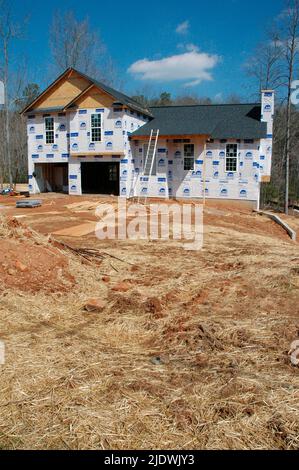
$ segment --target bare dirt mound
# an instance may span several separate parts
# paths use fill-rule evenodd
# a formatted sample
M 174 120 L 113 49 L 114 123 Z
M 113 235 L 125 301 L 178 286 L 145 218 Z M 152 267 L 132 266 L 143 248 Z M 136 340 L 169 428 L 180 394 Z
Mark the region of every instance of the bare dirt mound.
M 69 265 L 68 258 L 58 250 L 49 244 L 46 239 L 24 227 L 20 223 L 14 219 L 0 218 L 0 291 L 13 288 L 25 292 L 37 292 L 41 291 L 50 292 L 64 292 L 70 289 L 75 283 L 74 277 L 70 273 L 68 267 Z

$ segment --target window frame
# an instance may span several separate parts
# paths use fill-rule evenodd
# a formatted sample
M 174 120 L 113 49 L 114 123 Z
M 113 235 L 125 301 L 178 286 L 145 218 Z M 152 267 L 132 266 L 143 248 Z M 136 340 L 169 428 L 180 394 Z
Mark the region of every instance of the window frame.
M 44 116 L 44 120 L 45 138 L 45 145 L 54 145 L 55 143 L 55 120 L 53 116 L 46 116 L 45 118 Z M 48 133 L 52 133 L 53 135 L 53 142 L 47 142 L 47 135 Z M 53 129 L 47 129 L 47 120 L 51 120 L 53 123 Z
M 225 173 L 238 173 L 239 169 L 239 156 L 238 158 L 239 152 L 239 147 L 238 143 L 228 143 L 226 144 L 225 159 Z M 236 160 L 236 170 L 228 169 L 227 168 L 227 161 L 229 158 L 231 159 L 235 158 Z M 236 146 L 236 157 L 229 157 L 228 154 L 228 147 L 230 147 L 231 146 Z
M 184 171 L 188 171 L 187 172 L 196 170 L 195 169 L 195 144 L 193 143 L 184 143 L 183 145 L 183 149 L 184 167 Z M 185 150 L 187 146 L 192 146 L 193 148 L 193 156 L 190 156 L 186 155 L 186 150 Z M 193 163 L 192 167 L 187 169 L 186 166 L 186 160 L 188 160 L 189 161 L 193 159 Z
M 92 113 L 90 116 L 90 143 L 99 143 L 103 142 L 102 122 L 102 113 Z M 93 116 L 99 116 L 100 118 L 100 126 L 94 127 L 93 128 L 92 122 Z M 93 140 L 93 129 L 100 129 L 100 140 Z

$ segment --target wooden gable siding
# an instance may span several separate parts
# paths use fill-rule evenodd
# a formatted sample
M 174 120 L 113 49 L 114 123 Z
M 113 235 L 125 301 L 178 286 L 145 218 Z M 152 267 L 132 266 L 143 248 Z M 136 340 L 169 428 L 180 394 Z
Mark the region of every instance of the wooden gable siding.
M 60 81 L 45 94 L 40 99 L 34 106 L 35 109 L 52 108 L 65 106 L 91 84 L 86 78 L 80 76 L 77 72 L 72 72 L 69 76 L 65 77 Z
M 114 101 L 115 103 L 115 98 L 114 98 L 98 88 L 94 86 L 75 101 L 74 100 L 74 105 L 78 108 L 100 108 L 98 107 L 108 108 L 112 107 Z

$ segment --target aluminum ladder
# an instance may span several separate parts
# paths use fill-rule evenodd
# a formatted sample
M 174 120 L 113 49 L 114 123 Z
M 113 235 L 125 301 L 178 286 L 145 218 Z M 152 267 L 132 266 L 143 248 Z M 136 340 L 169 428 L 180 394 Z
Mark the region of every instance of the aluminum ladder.
M 155 130 L 152 129 L 150 135 L 149 142 L 148 146 L 144 163 L 143 171 L 142 175 L 146 177 L 150 177 L 152 175 L 156 154 L 159 135 L 159 129 Z M 138 201 L 139 203 L 141 197 L 145 200 L 143 201 L 146 202 L 147 196 L 141 196 L 139 194 Z

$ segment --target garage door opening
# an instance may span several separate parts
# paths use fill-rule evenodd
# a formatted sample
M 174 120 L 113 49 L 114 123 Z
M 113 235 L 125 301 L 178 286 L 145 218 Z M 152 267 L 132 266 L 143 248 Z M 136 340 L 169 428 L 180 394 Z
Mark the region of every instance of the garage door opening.
M 119 196 L 119 163 L 97 162 L 90 163 L 82 162 L 81 165 L 81 175 L 82 193 L 87 194 L 107 194 L 112 195 Z
M 68 193 L 68 163 L 39 163 L 35 165 L 34 174 L 39 192 L 59 192 Z

